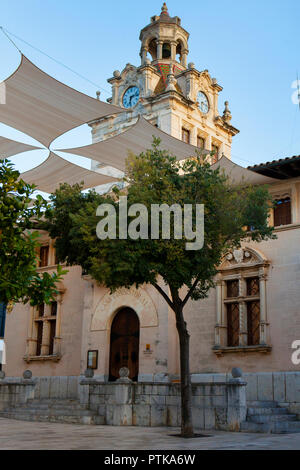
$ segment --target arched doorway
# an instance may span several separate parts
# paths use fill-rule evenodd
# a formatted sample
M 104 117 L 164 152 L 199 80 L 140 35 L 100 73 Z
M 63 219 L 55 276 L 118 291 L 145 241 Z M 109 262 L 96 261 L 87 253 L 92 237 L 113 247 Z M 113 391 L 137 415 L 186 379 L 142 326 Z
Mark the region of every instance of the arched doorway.
M 136 382 L 138 377 L 139 353 L 139 329 L 140 331 L 139 318 L 132 308 L 127 307 L 121 309 L 116 315 L 112 323 L 110 341 L 110 354 L 109 377 L 109 381 L 114 381 L 119 378 L 119 371 L 121 367 L 128 367 L 129 371 L 129 378 Z

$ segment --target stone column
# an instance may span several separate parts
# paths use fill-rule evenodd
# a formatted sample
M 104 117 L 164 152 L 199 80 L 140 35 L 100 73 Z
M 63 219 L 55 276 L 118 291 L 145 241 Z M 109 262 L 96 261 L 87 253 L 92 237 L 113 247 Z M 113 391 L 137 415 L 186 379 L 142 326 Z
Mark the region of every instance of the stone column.
M 239 345 L 244 346 L 246 346 L 248 341 L 247 326 L 247 307 L 246 302 L 240 302 L 239 305 Z M 245 283 L 243 278 L 240 274 L 239 279 L 239 295 L 240 297 L 244 297 L 246 293 L 245 290 Z
M 34 307 L 30 307 L 30 314 L 28 328 L 28 336 L 27 343 L 26 356 L 31 356 L 36 354 L 36 347 L 37 341 L 35 327 L 34 323 L 35 315 L 35 311 L 36 311 Z
M 247 346 L 248 342 L 247 323 L 247 306 L 246 302 L 240 302 L 239 305 L 239 318 L 240 322 L 239 325 L 240 329 L 239 338 L 239 345 L 246 346 Z
M 41 355 L 44 356 L 50 355 L 49 354 L 50 332 L 50 322 L 45 320 L 44 319 L 43 323 L 42 345 L 41 346 Z M 46 305 L 45 303 L 45 311 L 44 316 L 50 316 L 51 314 L 51 305 Z
M 227 341 L 227 328 L 225 312 L 224 297 L 224 293 L 225 283 L 221 278 L 217 280 L 216 290 L 217 304 L 216 320 L 215 333 L 215 346 L 222 346 L 226 345 Z
M 221 158 L 223 156 L 225 147 L 223 141 L 220 145 L 219 152 L 219 158 Z
M 209 151 L 213 150 L 212 149 L 212 142 L 211 135 L 208 135 L 206 139 L 206 147 L 207 145 L 206 149 Z
M 163 42 L 162 40 L 158 40 L 157 43 L 157 60 L 161 60 L 162 58 L 162 50 Z
M 175 60 L 174 61 L 176 60 L 176 49 L 177 45 L 176 41 L 171 41 L 171 60 Z
M 190 130 L 190 144 L 196 146 L 197 146 L 197 129 L 196 127 L 192 127 Z
M 222 314 L 222 281 L 218 280 L 216 284 L 216 288 L 217 306 L 216 316 L 215 337 L 215 346 L 219 346 L 221 345 L 220 332 L 220 327 L 222 320 L 221 316 Z
M 267 307 L 266 286 L 267 276 L 263 268 L 260 273 L 259 277 L 260 289 L 260 344 L 267 344 L 267 324 L 268 326 L 267 319 Z
M 54 354 L 60 355 L 61 351 L 61 312 L 62 296 L 60 293 L 57 299 L 57 304 L 56 323 L 56 327 L 54 343 Z
M 118 103 L 118 94 L 119 94 L 118 92 L 119 88 L 117 84 L 115 83 L 113 84 L 112 85 L 112 103 L 113 105 L 117 105 Z
M 183 49 L 181 63 L 184 67 L 187 67 L 187 61 L 188 51 L 186 48 L 184 51 Z
M 148 51 L 146 47 L 142 47 L 141 52 L 141 65 L 144 65 L 146 63 L 147 53 Z

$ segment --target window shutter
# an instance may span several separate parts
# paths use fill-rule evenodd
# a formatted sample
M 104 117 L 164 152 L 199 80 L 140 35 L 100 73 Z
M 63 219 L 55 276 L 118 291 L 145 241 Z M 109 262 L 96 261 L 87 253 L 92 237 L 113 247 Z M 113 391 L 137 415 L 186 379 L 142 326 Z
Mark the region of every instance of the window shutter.
M 239 344 L 239 304 L 237 303 L 233 303 L 231 304 L 227 304 L 227 346 L 231 346 L 231 347 L 240 345 Z
M 284 225 L 291 224 L 291 200 L 288 196 L 287 198 L 281 199 L 276 201 L 276 205 L 274 209 L 274 227 Z
M 39 266 L 42 267 L 48 266 L 49 247 L 50 246 L 42 246 L 40 249 L 40 261 Z

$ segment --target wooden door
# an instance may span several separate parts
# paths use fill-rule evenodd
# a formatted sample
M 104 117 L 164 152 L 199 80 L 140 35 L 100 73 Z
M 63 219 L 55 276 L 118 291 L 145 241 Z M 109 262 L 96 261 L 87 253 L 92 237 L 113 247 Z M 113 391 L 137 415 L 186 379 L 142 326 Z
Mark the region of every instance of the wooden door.
M 109 380 L 114 381 L 119 378 L 119 371 L 121 367 L 127 367 L 129 370 L 129 378 L 137 382 L 138 375 L 139 353 L 139 320 L 134 310 L 126 307 L 119 311 L 114 318 L 111 329 L 110 354 L 110 361 Z

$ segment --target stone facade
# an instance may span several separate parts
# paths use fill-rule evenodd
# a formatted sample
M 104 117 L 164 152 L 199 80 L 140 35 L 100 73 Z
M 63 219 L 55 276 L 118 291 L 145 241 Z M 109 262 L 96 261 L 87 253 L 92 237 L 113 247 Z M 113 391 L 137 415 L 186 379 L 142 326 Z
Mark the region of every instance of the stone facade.
M 248 400 L 272 400 L 288 404 L 299 412 L 299 365 L 292 361 L 293 343 L 300 339 L 300 253 L 299 249 L 300 229 L 300 177 L 291 175 L 288 179 L 277 179 L 270 186 L 270 191 L 276 199 L 289 197 L 291 202 L 291 223 L 276 227 L 277 240 L 244 244 L 238 253 L 230 253 L 220 268 L 216 288 L 212 289 L 208 298 L 197 302 L 189 301 L 185 308 L 185 316 L 191 337 L 190 348 L 190 364 L 193 383 L 223 378 L 235 367 L 241 367 L 246 375 Z M 3 367 L 7 377 L 19 377 L 28 366 L 39 380 L 36 393 L 54 393 L 69 394 L 68 387 L 72 388 L 74 397 L 80 375 L 87 369 L 87 351 L 97 352 L 98 358 L 94 371 L 96 380 L 106 383 L 109 377 L 111 326 L 116 315 L 124 306 L 135 310 L 140 325 L 138 358 L 139 362 L 138 385 L 132 386 L 138 393 L 147 383 L 152 391 L 157 384 L 170 390 L 179 378 L 179 346 L 174 314 L 153 286 L 144 286 L 139 289 L 121 289 L 112 295 L 88 277 L 83 276 L 80 267 L 70 267 L 64 279 L 57 314 L 53 353 L 49 355 L 49 342 L 45 335 L 42 339 L 42 354 L 36 355 L 37 335 L 37 312 L 27 306 L 17 305 L 7 317 L 5 338 L 7 363 Z M 94 141 L 108 137 L 134 123 L 139 113 L 173 136 L 181 138 L 182 126 L 190 131 L 191 144 L 197 145 L 197 136 L 205 137 L 205 146 L 209 151 L 213 142 L 217 143 L 221 152 L 230 157 L 231 138 L 237 131 L 230 125 L 230 114 L 227 104 L 222 118 L 218 113 L 218 94 L 222 89 L 207 71 L 198 72 L 192 64 L 186 66 L 188 34 L 183 30 L 177 17 L 169 19 L 166 24 L 157 16 L 141 33 L 141 66 L 127 65 L 122 73 L 115 73 L 110 81 L 113 91 L 112 102 L 121 105 L 124 93 L 132 84 L 140 87 L 140 98 L 136 106 L 125 114 L 123 123 L 120 116 L 91 123 Z M 247 345 L 246 301 L 245 287 L 248 276 L 259 278 L 260 293 L 257 301 L 260 307 L 259 342 L 254 345 Z M 239 328 L 238 344 L 232 347 L 227 345 L 226 282 L 233 279 L 238 280 Z M 165 90 L 157 90 L 158 83 L 163 78 L 159 63 L 177 66 L 176 73 L 167 79 Z M 200 111 L 195 97 L 199 90 L 205 92 L 209 102 L 209 111 L 205 115 Z M 51 271 L 55 269 L 54 245 L 50 241 L 49 263 L 39 271 Z M 166 43 L 171 45 L 171 58 L 163 58 L 161 46 Z M 177 62 L 174 52 L 180 42 L 181 59 Z M 43 234 L 43 243 L 48 243 L 47 234 Z M 147 53 L 152 54 L 152 63 L 147 57 Z M 175 396 L 166 392 L 164 398 Z M 274 223 L 272 210 L 270 224 Z

